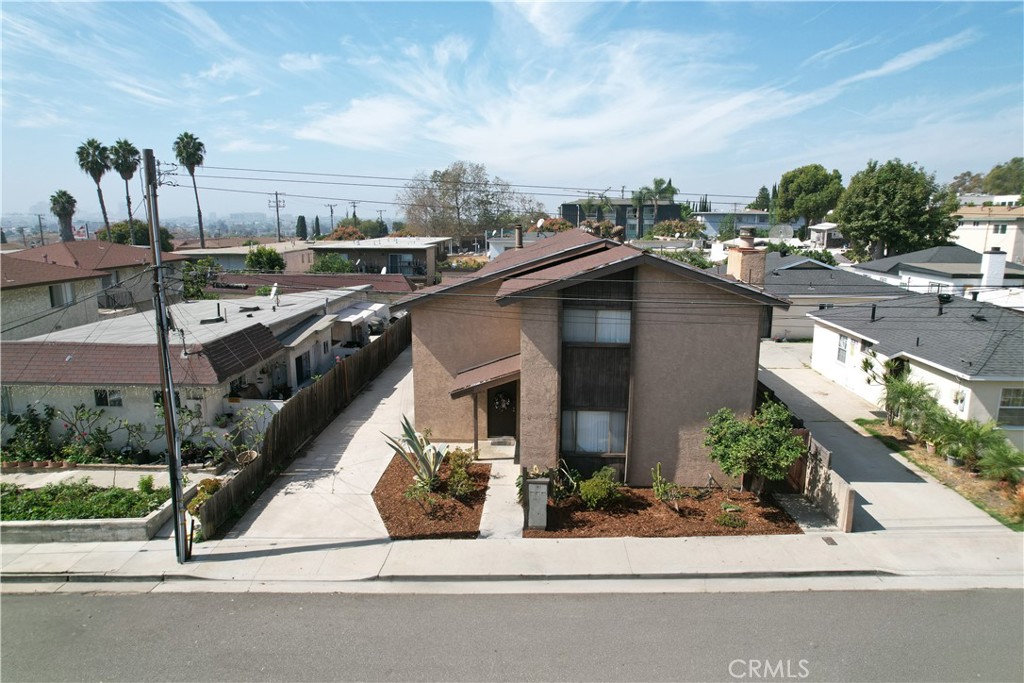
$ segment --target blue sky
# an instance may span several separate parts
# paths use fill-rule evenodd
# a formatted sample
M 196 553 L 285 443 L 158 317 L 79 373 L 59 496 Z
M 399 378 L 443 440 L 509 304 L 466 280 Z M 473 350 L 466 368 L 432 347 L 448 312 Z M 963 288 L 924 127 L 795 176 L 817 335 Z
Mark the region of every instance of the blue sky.
M 78 199 L 77 222 L 99 217 L 94 184 L 76 167 L 75 148 L 89 136 L 110 144 L 122 136 L 171 163 L 173 138 L 187 129 L 207 145 L 206 167 L 196 172 L 205 213 L 267 212 L 267 192 L 284 192 L 287 214 L 328 215 L 324 204 L 359 201 L 359 215 L 397 217 L 395 181 L 341 176 L 404 178 L 460 160 L 475 161 L 512 184 L 569 188 L 535 190 L 550 212 L 576 189 L 626 191 L 667 176 L 686 194 L 751 195 L 793 168 L 813 162 L 841 170 L 845 182 L 871 159 L 916 161 L 945 182 L 964 169 L 982 173 L 1024 150 L 1024 17 L 1021 3 L 718 2 L 538 3 L 149 2 L 25 3 L 5 1 L 2 6 L 2 212 L 45 212 L 51 192 L 65 188 Z M 161 188 L 161 216 L 171 217 L 195 213 L 187 176 L 182 186 Z M 112 219 L 124 219 L 123 182 L 111 172 L 102 184 Z M 327 173 L 338 176 L 302 176 L 284 172 Z M 260 169 L 261 173 L 227 171 L 223 168 Z M 132 183 L 133 202 L 138 202 L 138 178 Z M 227 180 L 233 174 L 260 180 Z

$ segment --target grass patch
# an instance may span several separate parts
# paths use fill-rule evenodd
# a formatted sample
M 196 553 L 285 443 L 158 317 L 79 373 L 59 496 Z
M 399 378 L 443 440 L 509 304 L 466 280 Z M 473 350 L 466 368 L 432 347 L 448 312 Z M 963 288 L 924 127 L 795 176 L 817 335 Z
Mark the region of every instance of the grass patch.
M 963 484 L 963 479 L 967 475 L 962 469 L 946 465 L 944 457 L 928 454 L 924 449 L 881 431 L 888 428 L 882 419 L 857 418 L 853 421 L 891 450 L 899 454 L 924 471 L 1005 526 L 1017 532 L 1024 532 L 1024 520 L 1014 521 L 987 501 L 966 488 Z M 994 488 L 996 482 L 992 482 Z
M 146 516 L 171 497 L 168 487 L 158 488 L 142 487 L 146 490 L 137 490 L 117 488 L 102 488 L 90 483 L 87 478 L 50 484 L 38 489 L 28 489 L 12 484 L 0 484 L 0 521 L 32 521 L 86 519 L 139 518 Z

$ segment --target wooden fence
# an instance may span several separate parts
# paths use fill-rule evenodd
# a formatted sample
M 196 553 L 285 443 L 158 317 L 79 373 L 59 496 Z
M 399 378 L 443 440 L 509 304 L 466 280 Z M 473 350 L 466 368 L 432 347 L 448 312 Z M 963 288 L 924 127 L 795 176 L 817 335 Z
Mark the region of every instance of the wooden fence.
M 241 470 L 200 508 L 200 519 L 205 537 L 210 538 L 233 515 L 247 504 L 263 485 L 287 465 L 307 442 L 316 436 L 347 407 L 366 385 L 396 359 L 411 344 L 411 318 L 407 315 L 400 318 L 378 338 L 356 353 L 341 360 L 318 380 L 289 399 L 273 417 L 265 433 L 259 456 Z

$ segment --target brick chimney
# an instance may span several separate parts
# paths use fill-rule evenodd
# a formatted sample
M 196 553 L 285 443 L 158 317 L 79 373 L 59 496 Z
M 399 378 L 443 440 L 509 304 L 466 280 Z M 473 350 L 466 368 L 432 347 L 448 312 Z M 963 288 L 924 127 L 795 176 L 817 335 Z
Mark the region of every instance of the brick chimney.
M 996 247 L 995 247 L 983 253 L 981 263 L 981 287 L 1001 287 L 1003 284 L 1007 254 Z
M 763 287 L 765 281 L 766 255 L 765 251 L 754 248 L 754 231 L 750 228 L 741 228 L 739 237 L 741 244 L 728 250 L 727 274 L 743 282 L 759 287 Z

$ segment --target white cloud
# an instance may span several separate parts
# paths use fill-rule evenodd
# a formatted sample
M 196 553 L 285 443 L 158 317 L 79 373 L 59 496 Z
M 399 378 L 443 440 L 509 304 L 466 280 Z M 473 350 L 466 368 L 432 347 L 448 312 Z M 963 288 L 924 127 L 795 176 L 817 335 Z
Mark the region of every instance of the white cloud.
M 382 96 L 362 99 L 353 99 L 346 110 L 339 113 L 318 113 L 311 121 L 294 132 L 295 138 L 320 141 L 351 148 L 368 150 L 379 149 L 396 149 L 417 135 L 423 109 L 412 100 L 393 96 Z
M 199 77 L 203 79 L 215 82 L 223 82 L 231 80 L 240 75 L 246 72 L 248 68 L 244 60 L 240 58 L 225 61 L 212 64 L 209 69 L 199 73 Z
M 51 111 L 43 109 L 35 113 L 28 117 L 23 118 L 14 122 L 14 126 L 20 128 L 45 128 L 61 126 L 65 126 L 69 124 L 70 120 Z
M 800 67 L 802 68 L 812 64 L 819 64 L 824 65 L 840 56 L 869 46 L 877 42 L 877 39 L 873 39 L 854 44 L 852 40 L 846 40 L 818 52 L 812 55 L 801 62 Z
M 160 106 L 172 106 L 176 104 L 173 100 L 158 93 L 155 89 L 136 82 L 123 80 L 117 80 L 107 84 L 109 87 L 124 93 L 135 99 L 140 100 L 149 104 Z
M 468 58 L 471 45 L 468 40 L 460 36 L 451 35 L 445 38 L 441 41 L 434 45 L 433 50 L 434 58 L 437 64 L 442 68 L 453 62 L 465 62 Z
M 942 40 L 909 50 L 887 61 L 880 67 L 867 70 L 841 81 L 838 85 L 845 85 L 890 75 L 906 71 L 938 58 L 946 54 L 966 47 L 977 40 L 979 36 L 976 30 L 968 29 Z
M 580 24 L 601 8 L 599 3 L 528 1 L 498 2 L 494 4 L 495 10 L 513 14 L 525 22 L 548 44 L 557 44 L 570 38 Z
M 245 93 L 233 95 L 228 95 L 220 97 L 217 101 L 218 103 L 223 104 L 243 99 L 251 98 L 259 96 L 262 92 L 262 88 L 256 88 Z
M 288 53 L 281 56 L 279 63 L 280 68 L 292 72 L 305 72 L 318 71 L 322 69 L 330 62 L 337 58 L 315 53 Z

